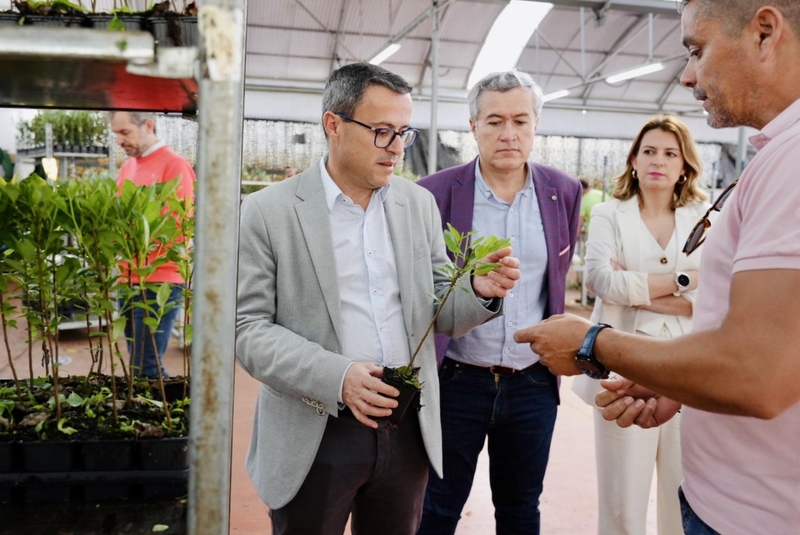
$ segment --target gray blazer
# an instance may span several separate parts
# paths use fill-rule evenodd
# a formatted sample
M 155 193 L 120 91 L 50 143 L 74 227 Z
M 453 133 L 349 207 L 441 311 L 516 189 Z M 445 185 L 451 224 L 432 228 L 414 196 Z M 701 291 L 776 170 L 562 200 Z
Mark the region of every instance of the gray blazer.
M 329 417 L 337 417 L 340 382 L 351 359 L 341 353 L 341 308 L 329 217 L 319 167 L 315 165 L 303 173 L 247 197 L 242 205 L 240 240 L 236 354 L 239 362 L 251 375 L 262 383 L 256 408 L 254 425 L 246 467 L 263 501 L 271 508 L 283 507 L 296 495 L 314 460 Z M 447 261 L 439 213 L 432 194 L 406 179 L 394 176 L 384 204 L 397 264 L 400 293 L 409 347 L 413 351 L 435 313 L 430 293 L 443 293 L 448 283 L 437 267 Z M 424 383 L 420 421 L 423 440 L 432 466 L 441 477 L 442 463 L 439 393 L 433 336 L 429 337 L 415 363 L 421 367 L 420 378 Z M 469 288 L 469 292 L 454 291 L 437 321 L 436 330 L 458 337 L 500 313 L 487 310 Z

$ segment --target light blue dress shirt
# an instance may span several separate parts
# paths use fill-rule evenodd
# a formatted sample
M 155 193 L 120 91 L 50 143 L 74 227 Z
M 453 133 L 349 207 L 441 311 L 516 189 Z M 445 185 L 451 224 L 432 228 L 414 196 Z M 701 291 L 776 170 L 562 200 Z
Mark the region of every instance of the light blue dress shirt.
M 513 255 L 520 260 L 521 277 L 504 300 L 504 314 L 476 328 L 466 335 L 450 342 L 447 355 L 457 361 L 484 367 L 500 365 L 517 369 L 523 369 L 537 362 L 540 357 L 531 351 L 529 344 L 517 344 L 513 338 L 514 332 L 523 327 L 540 323 L 543 318 L 548 298 L 547 273 L 547 250 L 540 209 L 531 174 L 530 168 L 524 185 L 511 204 L 494 195 L 482 176 L 479 161 L 475 168 L 475 190 L 473 212 L 473 228 L 476 232 L 475 237 L 492 235 L 508 238 L 512 241 Z
M 380 366 L 398 367 L 410 363 L 410 353 L 406 329 L 403 317 L 394 251 L 383 204 L 390 185 L 374 190 L 366 211 L 344 194 L 327 172 L 324 157 L 319 164 L 329 213 L 341 303 L 342 323 L 342 354 L 356 362 L 370 362 Z

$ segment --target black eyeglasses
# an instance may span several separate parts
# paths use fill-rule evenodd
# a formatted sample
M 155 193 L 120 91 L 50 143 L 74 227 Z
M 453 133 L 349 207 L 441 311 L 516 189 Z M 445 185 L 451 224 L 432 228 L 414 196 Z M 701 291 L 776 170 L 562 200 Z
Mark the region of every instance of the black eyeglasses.
M 393 143 L 396 137 L 400 137 L 404 148 L 410 147 L 414 142 L 419 131 L 413 128 L 408 128 L 398 132 L 393 129 L 384 127 L 374 127 L 354 119 L 342 113 L 334 112 L 334 114 L 339 116 L 347 121 L 355 123 L 364 127 L 374 132 L 374 145 L 378 148 L 387 148 Z
M 706 232 L 710 228 L 711 224 L 709 216 L 712 211 L 720 211 L 729 196 L 738 182 L 738 180 L 733 182 L 725 189 L 692 230 L 684 246 L 683 251 L 687 256 L 700 247 L 704 241 Z

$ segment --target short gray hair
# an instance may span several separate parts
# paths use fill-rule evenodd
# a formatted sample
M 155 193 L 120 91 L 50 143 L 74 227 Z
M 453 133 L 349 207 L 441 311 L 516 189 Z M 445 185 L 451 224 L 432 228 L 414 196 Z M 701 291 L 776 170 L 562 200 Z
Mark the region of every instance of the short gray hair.
M 398 94 L 407 94 L 412 91 L 412 87 L 404 78 L 381 67 L 367 63 L 354 63 L 340 68 L 332 72 L 326 84 L 323 95 L 323 115 L 328 111 L 352 116 L 360 103 L 366 90 L 373 85 L 379 85 L 385 87 Z
M 510 71 L 490 73 L 475 84 L 469 93 L 468 98 L 470 117 L 474 120 L 478 118 L 480 97 L 484 91 L 496 91 L 505 92 L 513 89 L 517 87 L 521 87 L 525 89 L 530 93 L 533 100 L 533 106 L 537 118 L 540 116 L 543 105 L 543 92 L 540 86 L 527 73 L 516 70 L 508 70 Z
M 128 113 L 132 122 L 138 126 L 144 125 L 147 120 L 152 120 L 154 127 L 154 133 L 156 132 L 157 122 L 156 118 L 156 114 L 151 112 L 122 112 L 123 113 Z M 121 113 L 120 111 L 110 111 L 109 119 L 113 118 L 114 114 Z
M 793 32 L 800 38 L 800 2 L 796 0 L 681 0 L 679 7 L 679 13 L 690 3 L 698 4 L 698 13 L 701 17 L 710 18 L 720 23 L 727 34 L 733 37 L 738 36 L 759 9 L 765 6 L 771 6 L 779 10 L 788 23 Z

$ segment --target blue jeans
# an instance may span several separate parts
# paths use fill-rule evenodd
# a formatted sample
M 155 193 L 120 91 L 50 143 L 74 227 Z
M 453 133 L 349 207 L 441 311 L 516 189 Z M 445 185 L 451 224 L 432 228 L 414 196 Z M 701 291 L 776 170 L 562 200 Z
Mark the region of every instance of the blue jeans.
M 140 308 L 133 308 L 134 320 L 130 322 L 130 310 L 126 310 L 124 301 L 120 299 L 120 308 L 128 320 L 125 329 L 131 366 L 135 375 L 158 376 L 158 363 L 160 362 L 163 377 L 169 377 L 163 366 L 163 356 L 168 346 L 173 325 L 180 308 L 176 306 L 164 314 L 156 330 L 151 337 L 151 329 L 144 323 L 145 311 Z M 182 299 L 183 285 L 172 285 L 168 303 L 179 303 Z M 148 289 L 146 293 L 146 300 L 158 311 L 158 305 L 155 306 L 156 292 Z M 141 296 L 137 296 L 132 300 L 141 302 Z M 155 348 L 152 346 L 155 339 Z
M 685 535 L 721 535 L 716 531 L 714 530 L 704 522 L 700 518 L 693 510 L 686 499 L 681 487 L 679 489 L 679 497 L 681 510 L 682 522 Z
M 510 375 L 495 376 L 487 371 L 465 366 L 445 357 L 439 371 L 443 437 L 444 479 L 440 479 L 431 469 L 424 505 L 422 522 L 417 535 L 454 534 L 472 485 L 478 458 L 487 437 L 490 462 L 490 481 L 498 535 L 540 534 L 539 498 L 541 494 L 557 412 L 558 401 L 556 379 L 545 367 L 538 365 L 528 370 Z

